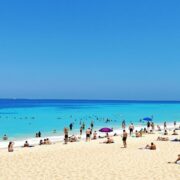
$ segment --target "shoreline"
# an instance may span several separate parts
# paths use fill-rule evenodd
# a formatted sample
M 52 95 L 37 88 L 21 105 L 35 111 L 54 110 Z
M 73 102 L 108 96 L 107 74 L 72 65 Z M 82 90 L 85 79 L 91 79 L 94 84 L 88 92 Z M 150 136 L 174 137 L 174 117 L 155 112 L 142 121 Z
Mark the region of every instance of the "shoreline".
M 44 139 L 49 138 L 50 140 L 53 144 L 56 143 L 64 142 L 64 135 L 59 135 L 57 136 L 43 136 L 39 138 L 33 137 L 23 138 L 19 140 L 18 139 L 13 141 L 14 143 L 14 148 L 19 148 L 23 147 L 25 141 L 28 141 L 30 145 L 34 146 L 38 146 L 41 139 Z M 12 140 L 7 140 L 5 141 L 0 141 L 0 149 L 7 149 L 9 141 L 11 141 Z M 121 135 L 123 130 L 120 127 L 119 129 L 115 128 L 112 133 L 109 133 L 111 136 L 116 133 L 118 136 Z M 167 125 L 167 129 L 170 130 L 174 129 L 174 127 L 173 123 L 168 123 Z M 146 125 L 142 126 L 143 125 L 136 126 L 135 124 L 135 129 L 133 130 L 139 130 L 146 127 Z M 101 135 L 104 136 L 105 134 L 98 131 L 97 128 L 94 128 L 93 131 L 96 130 L 97 132 L 97 136 Z M 74 132 L 69 131 L 69 136 L 74 135 L 77 137 L 80 137 L 80 135 L 78 134 L 72 133 Z M 164 127 L 163 129 L 163 124 L 156 124 L 155 125 L 155 132 L 156 130 L 157 125 L 159 125 L 161 127 L 162 131 L 159 132 L 163 132 Z M 83 133 L 81 137 L 80 139 L 81 141 L 85 141 L 85 133 Z M 179 127 L 180 126 L 180 122 L 178 120 L 176 126 L 177 127 Z M 129 132 L 128 128 L 126 128 L 126 131 Z

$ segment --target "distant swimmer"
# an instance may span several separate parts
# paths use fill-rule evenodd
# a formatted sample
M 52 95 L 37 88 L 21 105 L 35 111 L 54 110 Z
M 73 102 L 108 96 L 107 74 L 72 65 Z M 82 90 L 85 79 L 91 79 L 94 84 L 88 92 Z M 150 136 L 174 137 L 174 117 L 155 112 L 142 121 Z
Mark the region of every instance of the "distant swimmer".
M 94 122 L 92 120 L 90 125 L 91 127 L 91 128 L 92 130 L 94 126 Z
M 56 133 L 56 129 L 55 130 L 54 128 L 53 133 Z
M 6 134 L 3 136 L 3 140 L 5 141 L 9 139 L 8 138 Z

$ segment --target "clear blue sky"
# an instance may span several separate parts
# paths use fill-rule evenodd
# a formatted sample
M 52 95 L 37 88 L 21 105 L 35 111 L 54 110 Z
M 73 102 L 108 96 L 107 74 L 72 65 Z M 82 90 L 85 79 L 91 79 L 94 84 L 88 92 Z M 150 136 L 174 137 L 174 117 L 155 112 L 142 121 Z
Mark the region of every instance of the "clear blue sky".
M 126 1 L 116 0 L 48 0 L 32 0 L 28 1 L 12 0 L 0 1 L 0 98 L 43 98 L 84 99 L 113 99 L 166 100 L 180 100 L 180 0 L 175 0 L 171 1 L 167 0 L 130 0 Z

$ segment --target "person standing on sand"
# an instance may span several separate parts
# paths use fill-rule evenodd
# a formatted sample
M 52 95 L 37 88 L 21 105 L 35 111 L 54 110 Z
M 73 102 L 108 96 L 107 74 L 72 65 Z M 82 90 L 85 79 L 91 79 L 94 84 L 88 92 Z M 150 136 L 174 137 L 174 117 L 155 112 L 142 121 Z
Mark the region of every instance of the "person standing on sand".
M 9 142 L 8 148 L 8 152 L 13 152 L 14 151 L 13 146 L 14 145 L 13 142 Z
M 68 128 L 64 128 L 64 139 L 66 145 L 68 142 Z
M 149 133 L 150 129 L 151 124 L 148 120 L 147 125 L 147 129 Z
M 134 128 L 134 126 L 132 122 L 129 127 L 130 135 L 131 136 L 133 132 Z
M 174 128 L 176 128 L 176 121 L 174 121 Z
M 123 132 L 122 138 L 123 144 L 125 149 L 127 146 L 127 137 L 128 135 L 126 131 L 124 129 Z
M 86 142 L 89 141 L 90 141 L 91 129 L 89 127 L 86 131 Z

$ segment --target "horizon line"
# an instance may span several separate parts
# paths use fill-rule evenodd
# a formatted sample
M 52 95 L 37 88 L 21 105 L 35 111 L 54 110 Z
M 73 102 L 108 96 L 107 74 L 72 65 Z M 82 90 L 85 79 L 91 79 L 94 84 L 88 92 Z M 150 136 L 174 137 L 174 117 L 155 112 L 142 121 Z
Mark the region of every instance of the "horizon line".
M 0 98 L 0 100 L 57 100 L 62 101 L 60 100 L 65 101 L 125 101 L 138 102 L 136 101 L 141 102 L 145 102 L 143 101 L 150 102 L 180 102 L 180 100 L 144 100 L 140 99 L 142 100 L 134 99 L 123 99 L 125 100 L 121 99 L 77 99 L 71 98 L 73 99 L 59 98 Z

